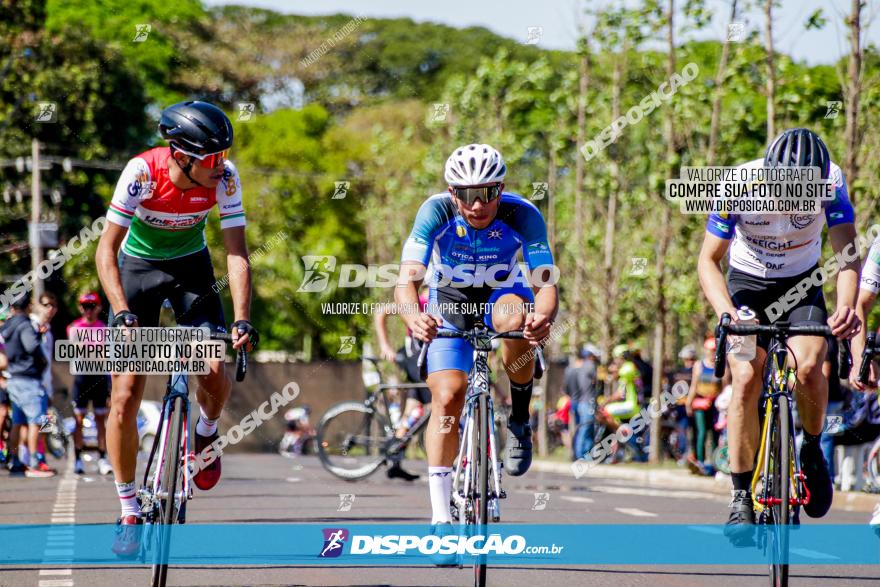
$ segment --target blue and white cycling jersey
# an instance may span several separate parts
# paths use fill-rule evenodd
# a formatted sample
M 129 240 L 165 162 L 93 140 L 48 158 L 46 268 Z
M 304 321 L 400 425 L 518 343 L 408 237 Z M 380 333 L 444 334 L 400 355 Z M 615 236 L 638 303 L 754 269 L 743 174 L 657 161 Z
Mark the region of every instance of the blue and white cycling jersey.
M 447 192 L 432 196 L 422 204 L 410 235 L 403 248 L 402 262 L 417 262 L 431 267 L 432 273 L 426 281 L 430 287 L 428 313 L 441 315 L 444 320 L 443 329 L 464 330 L 471 328 L 475 320 L 480 320 L 489 327 L 493 326 L 491 309 L 500 297 L 507 294 L 514 294 L 528 303 L 535 301 L 528 278 L 518 265 L 520 250 L 527 269 L 542 283 L 555 282 L 555 274 L 544 275 L 546 268 L 555 271 L 543 217 L 534 205 L 518 195 L 506 192 L 501 195 L 497 215 L 490 225 L 483 229 L 472 228 L 459 213 L 452 195 Z M 430 344 L 427 356 L 427 373 L 451 369 L 469 373 L 473 363 L 474 350 L 468 341 L 461 339 L 437 339 Z M 457 302 L 477 309 L 460 312 L 448 309 Z
M 524 280 L 518 265 L 518 255 L 520 251 L 530 272 L 540 267 L 554 265 L 548 242 L 545 222 L 537 207 L 517 194 L 505 192 L 501 195 L 497 215 L 490 225 L 483 229 L 475 229 L 459 214 L 452 195 L 445 192 L 430 197 L 421 206 L 415 220 L 413 228 L 403 248 L 402 262 L 415 261 L 427 266 L 430 260 L 434 273 L 429 284 L 439 284 L 440 289 L 469 289 L 475 287 L 491 286 L 494 282 Z
M 807 214 L 754 214 L 746 215 L 710 214 L 706 231 L 722 239 L 733 239 L 729 252 L 730 267 L 754 276 L 771 278 L 796 276 L 809 270 L 818 263 L 821 251 L 821 233 L 825 223 L 829 227 L 854 222 L 854 211 L 849 200 L 845 177 L 840 167 L 831 161 L 829 176 L 835 187 L 835 199 L 822 202 L 824 216 Z M 763 159 L 758 159 L 738 166 L 742 168 L 763 168 Z

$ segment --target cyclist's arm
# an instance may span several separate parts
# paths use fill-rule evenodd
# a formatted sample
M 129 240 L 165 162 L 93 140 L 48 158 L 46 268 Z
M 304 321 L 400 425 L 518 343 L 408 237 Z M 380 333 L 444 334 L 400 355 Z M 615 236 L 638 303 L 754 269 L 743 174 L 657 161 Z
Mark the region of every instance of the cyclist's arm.
M 413 261 L 404 261 L 401 265 L 401 270 L 395 290 L 395 302 L 401 309 L 401 318 L 414 333 L 421 313 L 409 311 L 410 308 L 419 308 L 419 300 L 418 291 L 423 279 L 427 267 L 421 263 Z
M 728 292 L 724 276 L 721 269 L 721 262 L 727 253 L 730 243 L 729 239 L 720 237 L 707 231 L 700 252 L 698 262 L 698 274 L 703 292 L 719 318 L 724 313 L 729 313 L 735 320 L 736 316 L 736 309 Z
M 850 338 L 858 332 L 861 321 L 856 315 L 855 308 L 858 294 L 859 278 L 859 266 L 858 243 L 855 227 L 852 221 L 831 226 L 828 231 L 830 243 L 837 258 L 846 262 L 840 267 L 837 279 L 837 292 L 836 311 L 829 319 L 829 323 L 835 336 Z
M 233 305 L 234 321 L 243 320 L 249 321 L 252 290 L 251 274 L 244 227 L 234 227 L 222 230 L 224 245 L 227 252 L 227 269 L 229 276 L 229 284 Z
M 123 289 L 117 259 L 119 250 L 128 230 L 128 226 L 123 226 L 111 221 L 106 224 L 106 228 L 99 240 L 95 259 L 99 280 L 114 314 L 130 310 Z
M 141 200 L 152 196 L 152 179 L 148 163 L 143 158 L 135 157 L 128 162 L 119 177 L 106 215 L 107 225 L 99 241 L 95 260 L 100 282 L 108 299 L 113 313 L 128 311 L 129 307 L 124 292 L 118 267 L 118 254 L 129 228 Z

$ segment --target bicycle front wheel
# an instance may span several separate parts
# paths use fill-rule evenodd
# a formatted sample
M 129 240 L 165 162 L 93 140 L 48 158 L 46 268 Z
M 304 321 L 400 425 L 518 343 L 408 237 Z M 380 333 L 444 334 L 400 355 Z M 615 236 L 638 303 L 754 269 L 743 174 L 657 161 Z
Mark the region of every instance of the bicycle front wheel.
M 478 525 L 477 534 L 487 536 L 489 487 L 488 478 L 489 460 L 488 413 L 487 396 L 483 394 L 479 396 L 477 417 L 478 431 L 475 454 L 477 459 L 478 475 L 477 489 L 478 493 L 476 514 Z M 486 587 L 487 569 L 485 555 L 480 555 L 474 566 L 475 587 Z
M 771 495 L 780 501 L 772 507 L 773 541 L 771 552 L 771 587 L 784 587 L 788 586 L 789 567 L 788 563 L 789 537 L 791 514 L 790 500 L 791 492 L 791 470 L 793 443 L 790 430 L 790 411 L 788 397 L 781 395 L 777 407 L 775 432 L 772 437 L 773 445 L 770 454 L 773 461 L 772 481 L 773 487 Z
M 384 415 L 361 403 L 353 402 L 344 402 L 333 407 L 325 414 L 318 426 L 317 433 L 318 454 L 322 464 L 327 471 L 344 480 L 355 481 L 365 478 L 377 470 L 386 459 L 386 448 L 393 439 L 393 430 Z
M 162 457 L 155 474 L 161 475 L 158 493 L 160 509 L 158 520 L 159 526 L 157 534 L 158 546 L 152 570 L 152 587 L 164 587 L 166 583 L 171 536 L 171 527 L 178 519 L 180 501 L 176 499 L 181 473 L 181 441 L 184 418 L 184 400 L 176 396 L 171 402 L 168 417 L 168 432 L 164 443 Z

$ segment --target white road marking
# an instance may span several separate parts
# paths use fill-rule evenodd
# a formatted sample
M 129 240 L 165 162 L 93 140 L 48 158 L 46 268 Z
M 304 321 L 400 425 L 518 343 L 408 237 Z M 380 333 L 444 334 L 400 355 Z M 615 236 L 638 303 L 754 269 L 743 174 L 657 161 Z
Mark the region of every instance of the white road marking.
M 818 551 L 808 549 L 798 548 L 791 548 L 790 552 L 806 558 L 825 560 L 835 560 L 839 559 L 839 557 Z
M 657 517 L 656 513 L 649 512 L 636 508 L 613 508 L 618 512 L 623 514 L 638 517 Z
M 729 497 L 714 494 L 695 491 L 670 490 L 633 487 L 605 486 L 591 486 L 592 490 L 610 494 L 629 495 L 638 495 L 652 497 L 691 499 L 702 499 L 714 501 L 729 501 Z
M 66 525 L 49 528 L 43 558 L 43 564 L 59 564 L 63 562 L 70 562 L 74 554 L 74 531 L 70 525 L 75 524 L 76 494 L 78 479 L 73 472 L 74 459 L 68 454 L 67 465 L 63 477 L 59 482 L 55 501 L 50 520 L 52 524 Z M 43 579 L 39 581 L 39 587 L 74 587 L 71 568 L 52 568 L 39 570 L 39 576 L 53 576 L 68 577 L 61 579 Z
M 594 503 L 594 500 L 592 498 L 580 496 L 561 496 L 560 499 L 576 503 Z

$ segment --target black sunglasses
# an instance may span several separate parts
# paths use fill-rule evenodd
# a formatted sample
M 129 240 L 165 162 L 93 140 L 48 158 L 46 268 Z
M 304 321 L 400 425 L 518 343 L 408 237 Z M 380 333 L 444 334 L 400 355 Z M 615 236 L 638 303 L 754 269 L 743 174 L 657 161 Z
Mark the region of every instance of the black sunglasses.
M 452 187 L 453 193 L 458 199 L 469 205 L 474 204 L 478 199 L 485 204 L 490 202 L 499 197 L 501 193 L 501 184 L 495 184 L 490 186 L 476 187 Z

